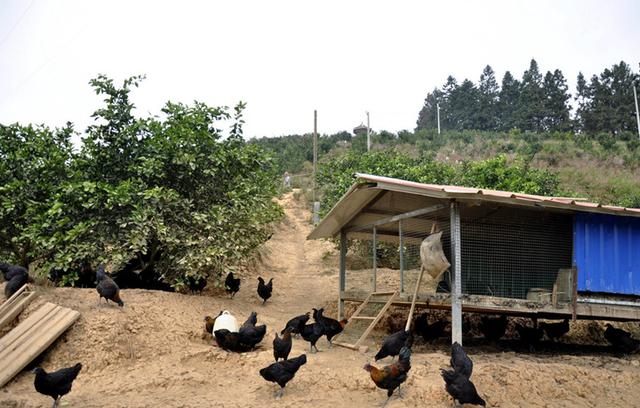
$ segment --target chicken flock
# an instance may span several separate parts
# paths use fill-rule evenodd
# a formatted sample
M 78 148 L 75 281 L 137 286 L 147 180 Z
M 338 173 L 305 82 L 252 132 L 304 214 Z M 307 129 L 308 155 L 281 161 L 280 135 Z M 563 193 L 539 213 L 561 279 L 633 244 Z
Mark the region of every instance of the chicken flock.
M 338 320 L 325 316 L 323 307 L 313 310 L 291 318 L 280 332 L 276 331 L 272 343 L 275 362 L 258 370 L 259 375 L 266 381 L 277 384 L 280 388 L 276 393 L 276 397 L 282 397 L 287 383 L 293 380 L 297 372 L 308 362 L 306 354 L 290 358 L 294 337 L 309 343 L 309 353 L 318 352 L 317 342 L 324 336 L 330 349 L 333 345 L 332 340 L 344 330 L 349 320 Z M 378 367 L 367 362 L 363 368 L 368 372 L 372 382 L 379 388 L 387 391 L 387 403 L 395 392 L 401 397 L 401 386 L 409 377 L 414 336 L 420 336 L 427 344 L 450 335 L 446 330 L 449 323 L 445 320 L 437 320 L 430 323 L 428 313 L 423 313 L 414 318 L 411 331 L 401 330 L 387 336 L 374 358 L 376 362 L 391 356 L 392 363 Z M 455 403 L 485 406 L 486 402 L 479 394 L 471 379 L 474 364 L 461 345 L 456 342 L 451 347 L 450 367 L 440 369 L 445 389 Z M 217 317 L 205 316 L 204 321 L 204 333 L 212 335 L 218 347 L 229 352 L 249 352 L 259 347 L 267 332 L 267 325 L 258 323 L 258 315 L 254 310 L 236 332 L 223 328 L 214 331 L 217 318 L 223 314 L 221 310 Z M 78 363 L 73 366 L 48 373 L 41 367 L 34 369 L 34 386 L 37 392 L 54 399 L 53 407 L 57 408 L 62 397 L 71 391 L 72 383 L 82 370 L 82 364 Z M 518 323 L 513 326 L 523 346 L 532 352 L 545 335 L 551 342 L 556 342 L 570 330 L 569 319 L 560 322 L 535 324 L 531 327 Z M 108 307 L 110 301 L 122 308 L 124 304 L 117 283 L 106 273 L 104 265 L 99 265 L 96 274 L 96 290 L 99 295 L 98 306 L 104 298 Z M 633 338 L 630 333 L 607 324 L 603 335 L 616 352 L 625 355 L 640 351 L 640 341 Z M 483 316 L 477 326 L 478 330 L 488 342 L 495 343 L 505 336 L 509 323 L 505 314 L 498 317 Z M 23 285 L 31 280 L 25 268 L 0 262 L 0 270 L 6 282 L 5 295 L 8 299 Z M 257 293 L 263 304 L 271 298 L 273 290 L 273 277 L 266 283 L 263 277 L 258 277 Z M 240 289 L 241 280 L 229 272 L 224 282 L 225 290 L 232 299 Z M 462 325 L 463 334 L 467 335 L 472 329 L 471 323 L 465 318 Z M 204 286 L 198 281 L 196 291 Z

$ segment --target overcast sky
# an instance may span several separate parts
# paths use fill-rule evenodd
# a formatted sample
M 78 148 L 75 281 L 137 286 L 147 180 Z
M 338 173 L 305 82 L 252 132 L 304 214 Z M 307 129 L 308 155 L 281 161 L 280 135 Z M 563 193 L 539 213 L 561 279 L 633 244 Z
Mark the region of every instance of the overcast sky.
M 427 92 L 442 85 L 449 74 L 477 82 L 484 65 L 491 64 L 500 80 L 507 69 L 519 78 L 534 57 L 543 72 L 560 67 L 573 90 L 577 73 L 581 70 L 587 78 L 624 59 L 637 72 L 640 59 L 640 1 L 456 1 L 438 2 L 416 1 L 178 1 L 92 1 L 0 0 L 0 123 L 44 123 L 56 127 L 72 120 L 79 131 L 85 129 L 100 101 L 87 82 L 101 72 L 120 81 L 131 74 L 146 74 L 147 78 L 132 95 L 140 116 L 155 115 L 167 100 L 191 103 L 194 99 L 212 105 L 233 105 L 240 100 L 247 102 L 245 136 L 272 136 L 310 132 L 313 127 L 313 110 L 318 109 L 318 126 L 321 134 L 354 129 L 370 111 L 372 129 L 396 131 L 413 128 Z

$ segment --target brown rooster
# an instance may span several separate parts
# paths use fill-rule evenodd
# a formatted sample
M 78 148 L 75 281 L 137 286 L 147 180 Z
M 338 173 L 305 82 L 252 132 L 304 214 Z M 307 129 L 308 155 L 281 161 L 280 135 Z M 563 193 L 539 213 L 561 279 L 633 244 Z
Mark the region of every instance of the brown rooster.
M 386 366 L 380 369 L 368 363 L 364 367 L 365 370 L 369 372 L 372 380 L 373 380 L 377 387 L 387 390 L 387 394 L 388 398 L 383 406 L 387 404 L 396 388 L 400 391 L 400 385 L 407 380 L 407 374 L 410 369 L 410 363 L 411 349 L 405 346 L 400 351 L 399 356 L 399 360 L 395 363 Z

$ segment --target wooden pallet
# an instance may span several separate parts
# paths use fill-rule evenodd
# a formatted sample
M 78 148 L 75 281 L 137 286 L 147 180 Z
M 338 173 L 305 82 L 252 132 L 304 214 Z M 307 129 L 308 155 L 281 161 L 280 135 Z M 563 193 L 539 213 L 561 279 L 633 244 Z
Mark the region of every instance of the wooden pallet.
M 81 316 L 79 312 L 47 302 L 8 333 L 0 339 L 0 388 L 8 382 L 34 359 L 44 351 Z
M 392 292 L 374 292 L 370 294 L 352 315 L 344 329 L 333 342 L 333 344 L 353 349 L 357 349 L 368 336 L 398 295 L 398 291 Z M 373 315 L 372 313 L 362 314 L 373 304 L 380 304 L 381 301 L 373 302 L 374 298 L 385 297 L 387 297 L 383 307 Z
M 27 284 L 25 284 L 0 306 L 0 329 L 2 328 L 14 320 L 19 314 L 37 295 L 35 291 L 30 290 Z

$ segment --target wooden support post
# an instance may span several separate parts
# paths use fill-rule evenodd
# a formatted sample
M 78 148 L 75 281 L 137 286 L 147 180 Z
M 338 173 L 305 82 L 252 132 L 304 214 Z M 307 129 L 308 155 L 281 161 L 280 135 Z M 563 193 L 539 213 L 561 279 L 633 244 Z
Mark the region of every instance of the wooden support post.
M 571 305 L 572 303 L 572 321 L 576 322 L 577 316 L 577 287 L 578 283 L 577 282 L 577 266 L 574 265 L 572 268 L 571 282 L 572 286 Z
M 402 224 L 402 220 L 398 220 L 399 240 L 399 252 L 400 274 L 400 293 L 403 294 L 404 292 L 404 248 L 404 244 Z
M 338 319 L 340 320 L 344 318 L 344 301 L 342 298 L 342 293 L 344 293 L 346 285 L 346 263 L 347 241 L 347 234 L 343 229 L 340 234 L 340 248 L 339 271 L 339 288 L 338 311 Z
M 419 289 L 423 275 L 424 269 L 424 267 L 421 267 L 414 291 L 413 297 L 407 321 L 405 328 L 405 331 L 409 331 L 413 317 L 416 302 Z
M 372 274 L 372 293 L 376 292 L 377 280 L 377 227 L 373 226 L 373 237 L 372 243 L 373 247 L 372 254 L 373 252 Z
M 453 256 L 453 280 L 451 296 L 452 332 L 452 343 L 457 342 L 462 346 L 462 320 L 461 297 L 461 243 L 460 220 L 459 207 L 457 202 L 452 200 L 450 214 L 451 240 Z

